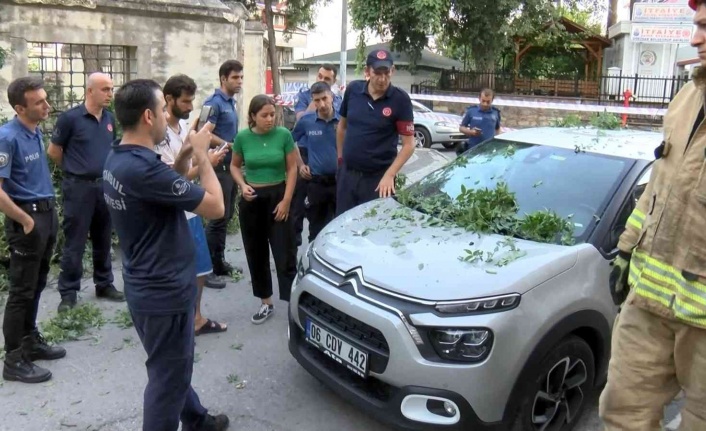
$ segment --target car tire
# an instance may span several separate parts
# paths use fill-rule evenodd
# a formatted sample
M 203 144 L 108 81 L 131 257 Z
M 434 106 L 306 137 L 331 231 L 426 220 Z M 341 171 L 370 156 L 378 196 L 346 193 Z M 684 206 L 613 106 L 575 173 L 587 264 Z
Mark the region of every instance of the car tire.
M 580 419 L 592 393 L 595 373 L 594 355 L 590 347 L 583 339 L 572 335 L 561 341 L 545 356 L 537 370 L 534 380 L 525 385 L 520 400 L 520 407 L 511 431 L 535 431 L 539 430 L 568 431 L 572 430 Z
M 414 134 L 415 140 L 415 147 L 422 148 L 430 148 L 432 145 L 430 132 L 426 128 L 419 126 L 415 126 L 414 130 L 415 136 Z M 418 140 L 421 141 L 421 145 L 417 144 Z
M 456 144 L 456 142 L 444 142 L 442 144 L 444 148 L 449 149 L 455 148 Z

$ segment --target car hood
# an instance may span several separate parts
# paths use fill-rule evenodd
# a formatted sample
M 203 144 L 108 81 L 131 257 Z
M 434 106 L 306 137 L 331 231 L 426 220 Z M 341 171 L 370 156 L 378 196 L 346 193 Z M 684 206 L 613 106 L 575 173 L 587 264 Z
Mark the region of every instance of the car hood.
M 375 201 L 356 207 L 330 222 L 313 243 L 313 251 L 320 258 L 344 272 L 360 267 L 365 281 L 380 288 L 413 298 L 434 301 L 467 299 L 513 293 L 523 293 L 559 274 L 566 271 L 576 264 L 579 246 L 569 247 L 515 239 L 514 245 L 522 256 L 500 267 L 501 259 L 513 255 L 508 247 L 501 245 L 492 262 L 478 261 L 471 263 L 460 260 L 470 251 L 494 252 L 499 242 L 509 240 L 506 236 L 474 233 L 460 228 L 429 225 L 436 220 L 418 212 L 412 211 L 390 198 Z
M 422 120 L 420 119 L 428 120 L 436 122 L 447 122 L 456 125 L 460 124 L 463 118 L 454 114 L 441 113 L 435 112 L 415 112 L 414 115 L 416 120 Z

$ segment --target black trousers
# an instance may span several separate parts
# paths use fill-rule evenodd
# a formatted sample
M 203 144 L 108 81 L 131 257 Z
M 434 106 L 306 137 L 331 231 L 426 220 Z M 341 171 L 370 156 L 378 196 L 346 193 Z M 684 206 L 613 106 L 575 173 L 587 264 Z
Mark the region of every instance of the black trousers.
M 10 251 L 9 283 L 10 287 L 4 314 L 3 331 L 5 342 L 5 350 L 9 352 L 20 347 L 22 338 L 30 334 L 36 327 L 36 320 L 41 294 L 46 287 L 51 258 L 56 240 L 58 228 L 58 219 L 56 211 L 52 205 L 41 212 L 35 212 L 24 208 L 34 220 L 34 229 L 26 236 L 21 225 L 8 217 L 5 220 L 5 233 Z
M 379 192 L 375 190 L 387 170 L 382 170 L 375 172 L 362 172 L 349 169 L 344 165 L 339 168 L 337 179 L 336 208 L 336 215 L 339 215 L 361 204 L 377 199 L 379 196 Z
M 132 319 L 137 333 L 148 356 L 146 363 L 148 382 L 144 392 L 143 421 L 143 431 L 177 431 L 180 421 L 191 428 L 198 429 L 207 415 L 207 409 L 202 406 L 198 396 L 191 386 L 194 357 L 194 310 L 192 306 L 186 313 L 167 315 L 148 315 L 137 313 L 131 310 Z
M 225 213 L 223 218 L 209 221 L 206 228 L 206 237 L 210 253 L 213 258 L 222 260 L 224 257 L 226 243 L 227 227 L 235 212 L 235 203 L 238 190 L 230 173 L 228 165 L 220 164 L 216 169 L 216 174 L 222 188 L 224 199 Z
M 336 209 L 336 181 L 335 176 L 313 176 L 308 185 L 307 192 L 309 204 L 306 212 L 309 223 L 309 235 L 308 239 L 311 243 L 326 225 L 335 217 Z
M 296 273 L 296 257 L 297 253 L 291 216 L 288 220 L 279 222 L 275 221 L 273 212 L 284 196 L 285 183 L 272 186 L 256 188 L 257 197 L 251 202 L 241 199 L 239 206 L 239 213 L 244 249 L 251 277 L 254 296 L 264 299 L 272 296 L 273 292 L 269 250 L 271 246 L 276 269 L 280 300 L 289 301 L 292 286 Z
M 303 224 L 305 216 L 308 218 L 308 214 L 306 206 L 306 202 L 309 182 L 300 176 L 297 176 L 297 181 L 291 205 L 290 216 L 292 218 L 295 231 L 295 240 L 297 245 L 301 245 L 302 241 Z M 308 164 L 308 152 L 307 148 L 298 147 L 304 164 Z
M 93 272 L 93 279 L 96 287 L 107 287 L 114 282 L 110 252 L 112 228 L 109 211 L 104 199 L 102 181 L 90 181 L 66 175 L 62 182 L 63 204 L 63 216 L 62 227 L 65 239 L 61 261 L 61 269 L 58 281 L 58 289 L 62 297 L 76 294 L 80 289 L 81 280 L 83 273 L 83 257 L 87 240 L 90 236 L 92 244 Z

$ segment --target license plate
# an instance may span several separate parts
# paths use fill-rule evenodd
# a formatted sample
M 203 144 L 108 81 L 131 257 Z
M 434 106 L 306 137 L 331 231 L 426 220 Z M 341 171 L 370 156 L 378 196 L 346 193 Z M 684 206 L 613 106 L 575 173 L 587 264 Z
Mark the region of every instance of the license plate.
M 368 369 L 368 354 L 352 345 L 333 333 L 312 320 L 306 319 L 306 339 L 320 349 L 327 355 L 353 372 L 364 378 L 367 377 Z

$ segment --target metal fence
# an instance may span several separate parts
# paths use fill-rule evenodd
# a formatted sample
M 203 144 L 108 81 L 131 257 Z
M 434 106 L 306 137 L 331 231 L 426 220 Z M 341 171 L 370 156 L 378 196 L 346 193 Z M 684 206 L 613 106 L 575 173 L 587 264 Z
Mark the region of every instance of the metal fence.
M 443 70 L 438 81 L 428 81 L 415 85 L 411 89 L 413 93 L 431 93 L 436 91 L 466 93 L 474 93 L 486 88 L 492 88 L 499 94 L 579 98 L 589 100 L 595 103 L 607 104 L 622 103 L 624 90 L 630 90 L 633 96 L 632 104 L 648 105 L 658 107 L 665 107 L 688 80 L 686 76 L 661 77 L 638 75 L 603 75 L 593 79 L 585 79 L 578 74 L 536 78 L 523 76 L 510 71 L 465 71 Z

